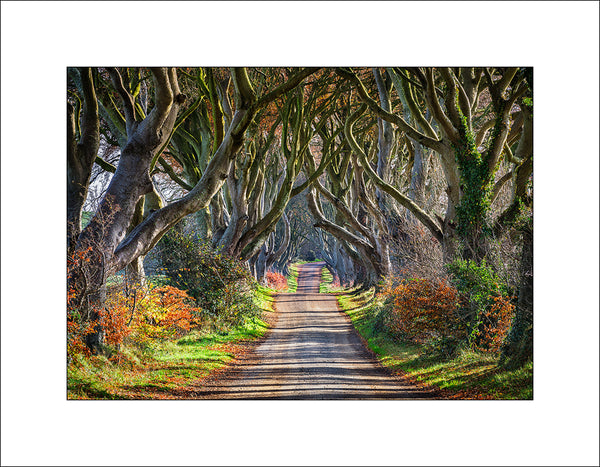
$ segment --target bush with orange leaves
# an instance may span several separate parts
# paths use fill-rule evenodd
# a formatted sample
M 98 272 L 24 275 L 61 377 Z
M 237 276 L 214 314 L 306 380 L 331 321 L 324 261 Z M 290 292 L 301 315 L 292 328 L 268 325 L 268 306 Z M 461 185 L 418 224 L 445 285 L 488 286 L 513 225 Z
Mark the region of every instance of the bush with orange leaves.
M 74 355 L 83 355 L 88 356 L 92 354 L 86 343 L 86 336 L 92 333 L 98 324 L 97 320 L 90 319 L 92 309 L 86 307 L 86 298 L 84 294 L 86 277 L 86 269 L 91 260 L 92 247 L 76 250 L 67 257 L 67 277 L 68 281 L 67 296 L 67 352 L 68 362 L 72 361 Z
M 125 293 L 123 289 L 113 290 L 108 296 L 105 309 L 101 314 L 101 323 L 105 331 L 105 338 L 108 345 L 117 347 L 124 342 L 132 343 L 142 348 L 147 347 L 153 340 L 174 338 L 182 336 L 193 327 L 201 327 L 202 321 L 201 309 L 194 306 L 194 301 L 185 291 L 169 286 L 141 288 L 130 290 Z
M 498 353 L 501 349 L 505 339 L 508 335 L 514 314 L 515 308 L 508 298 L 499 295 L 492 298 L 493 302 L 491 306 L 485 310 L 480 315 L 480 321 L 477 338 L 473 343 L 473 347 L 480 351 L 492 353 Z
M 446 282 L 439 280 L 414 278 L 402 281 L 397 287 L 387 289 L 384 293 L 391 301 L 392 307 L 388 317 L 388 327 L 391 332 L 401 338 L 418 343 L 427 343 L 433 340 L 448 339 L 455 341 L 462 340 L 465 336 L 465 328 L 457 313 L 457 308 L 459 297 L 457 290 Z
M 287 280 L 282 274 L 277 272 L 270 271 L 266 273 L 267 287 L 280 291 L 284 291 L 288 289 Z
M 442 280 L 418 278 L 405 279 L 395 287 L 390 287 L 383 292 L 391 307 L 386 318 L 386 324 L 389 332 L 404 340 L 427 345 L 431 350 L 451 357 L 459 347 L 467 347 L 481 352 L 498 353 L 508 333 L 514 313 L 514 306 L 491 274 L 486 283 L 481 272 L 484 267 L 469 265 L 471 271 L 476 270 L 479 282 L 467 284 L 464 275 L 464 268 L 458 271 L 450 267 L 452 274 L 452 284 Z M 462 273 L 462 282 L 457 279 Z
M 458 290 L 460 298 L 458 312 L 468 329 L 468 347 L 484 352 L 497 353 L 509 331 L 515 308 L 511 301 L 509 289 L 486 263 L 484 260 L 480 265 L 471 260 L 456 260 L 446 266 L 446 270 L 450 273 L 452 285 Z

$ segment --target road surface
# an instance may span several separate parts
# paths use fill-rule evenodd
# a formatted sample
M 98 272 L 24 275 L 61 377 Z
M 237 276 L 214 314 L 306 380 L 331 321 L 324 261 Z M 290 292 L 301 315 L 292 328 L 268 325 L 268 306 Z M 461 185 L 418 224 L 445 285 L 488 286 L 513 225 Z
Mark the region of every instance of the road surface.
M 193 397 L 203 399 L 394 399 L 434 398 L 431 393 L 389 374 L 366 349 L 347 316 L 338 310 L 336 296 L 328 294 L 319 294 L 322 263 L 310 263 L 300 266 L 297 293 L 291 294 L 281 293 L 276 300 L 278 319 L 268 336 L 254 351 L 244 357 L 216 379 L 196 388 Z

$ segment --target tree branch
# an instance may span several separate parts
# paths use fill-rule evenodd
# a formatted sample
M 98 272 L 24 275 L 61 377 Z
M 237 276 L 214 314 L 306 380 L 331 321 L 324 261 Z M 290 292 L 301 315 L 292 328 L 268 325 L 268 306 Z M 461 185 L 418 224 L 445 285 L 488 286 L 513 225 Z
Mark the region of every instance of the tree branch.
M 125 115 L 126 125 L 126 131 L 128 135 L 132 132 L 134 123 L 136 122 L 135 117 L 133 96 L 125 89 L 121 75 L 116 68 L 112 67 L 107 69 L 114 87 L 121 99 Z
M 91 68 L 80 68 L 79 71 L 81 76 L 81 80 L 84 98 L 81 120 L 81 130 L 80 143 L 85 146 L 87 152 L 91 153 L 87 155 L 88 160 L 96 153 L 99 145 L 99 127 L 98 104 L 92 78 L 92 73 Z
M 356 141 L 352 132 L 352 127 L 354 123 L 365 109 L 367 107 L 363 104 L 359 110 L 347 118 L 344 129 L 344 133 L 348 142 L 352 149 L 357 155 L 362 166 L 369 176 L 378 187 L 389 195 L 393 197 L 396 201 L 414 214 L 416 218 L 426 226 L 438 240 L 442 241 L 443 235 L 442 230 L 435 219 L 419 207 L 416 203 L 406 196 L 401 193 L 395 188 L 382 180 L 375 172 L 370 165 L 366 155 L 359 146 Z
M 307 194 L 309 209 L 315 218 L 316 222 L 315 227 L 320 227 L 337 237 L 347 241 L 357 247 L 362 248 L 365 252 L 369 252 L 371 255 L 374 251 L 374 246 L 340 226 L 328 220 L 318 207 L 315 197 L 314 189 L 312 187 Z
M 410 125 L 402 118 L 394 114 L 387 112 L 378 105 L 376 101 L 371 98 L 368 93 L 363 84 L 355 74 L 348 70 L 341 68 L 336 68 L 336 73 L 349 81 L 355 85 L 362 100 L 371 111 L 381 118 L 394 124 L 418 142 L 439 152 L 443 151 L 443 142 L 426 136 L 418 131 Z
M 108 172 L 115 173 L 116 169 L 116 167 L 103 159 L 99 156 L 96 156 L 95 161 L 102 169 Z
M 414 95 L 410 86 L 411 81 L 402 74 L 401 73 L 402 79 L 399 78 L 395 71 L 391 68 L 387 68 L 388 73 L 389 73 L 395 88 L 400 97 L 404 98 L 414 120 L 419 125 L 426 136 L 437 139 L 437 134 L 418 107 L 415 100 Z
M 256 100 L 255 105 L 258 108 L 262 107 L 274 100 L 295 87 L 307 77 L 321 69 L 317 67 L 308 67 L 294 74 L 284 83 L 280 85 L 273 90 L 262 96 Z
M 159 165 L 163 168 L 164 172 L 175 182 L 180 186 L 185 189 L 190 191 L 194 188 L 190 185 L 176 174 L 173 169 L 166 161 L 162 156 L 158 160 Z
M 452 142 L 457 143 L 460 138 L 458 131 L 443 111 L 436 94 L 435 87 L 435 82 L 432 68 L 427 68 L 425 76 L 427 85 L 425 89 L 425 96 L 434 117 L 446 135 Z
M 513 173 L 512 171 L 509 171 L 495 183 L 492 194 L 490 200 L 490 204 L 493 204 L 496 199 L 498 196 L 502 188 L 507 181 L 511 180 Z
M 161 128 L 171 113 L 171 109 L 174 102 L 174 98 L 183 99 L 181 103 L 185 100 L 185 96 L 180 97 L 174 95 L 174 91 L 178 88 L 176 78 L 167 68 L 162 67 L 158 68 L 150 68 L 153 77 L 155 88 L 155 102 L 154 106 L 148 115 L 143 121 L 143 131 L 149 139 L 155 137 L 154 133 L 159 133 Z M 175 83 L 171 83 L 171 79 L 175 79 Z

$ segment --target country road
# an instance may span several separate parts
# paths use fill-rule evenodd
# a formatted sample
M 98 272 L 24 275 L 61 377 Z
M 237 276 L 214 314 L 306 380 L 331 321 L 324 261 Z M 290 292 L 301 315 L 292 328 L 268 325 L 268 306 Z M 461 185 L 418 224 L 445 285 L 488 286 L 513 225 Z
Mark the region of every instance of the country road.
M 336 296 L 328 294 L 318 294 L 323 263 L 309 263 L 300 267 L 297 294 L 279 294 L 276 304 L 279 316 L 275 325 L 265 340 L 252 352 L 238 361 L 218 378 L 194 389 L 192 397 L 200 399 L 413 399 L 433 398 L 432 394 L 388 373 L 369 353 L 348 319 L 337 307 Z

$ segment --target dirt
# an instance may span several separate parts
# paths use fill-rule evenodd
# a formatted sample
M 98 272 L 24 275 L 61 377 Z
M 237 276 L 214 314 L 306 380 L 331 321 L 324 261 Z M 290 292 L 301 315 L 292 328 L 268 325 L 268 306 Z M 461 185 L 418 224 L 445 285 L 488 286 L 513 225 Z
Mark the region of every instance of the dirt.
M 369 351 L 345 314 L 339 311 L 335 295 L 318 293 L 323 263 L 308 263 L 299 268 L 297 293 L 291 294 L 282 293 L 276 298 L 277 317 L 269 334 L 261 343 L 241 357 L 231 366 L 208 379 L 186 389 L 179 396 L 188 399 L 429 399 L 436 398 L 433 392 L 393 375 L 380 365 Z

